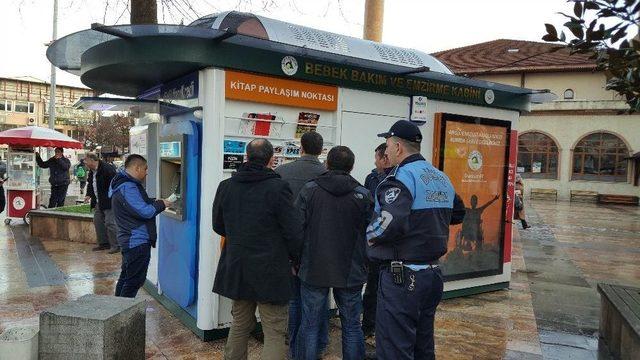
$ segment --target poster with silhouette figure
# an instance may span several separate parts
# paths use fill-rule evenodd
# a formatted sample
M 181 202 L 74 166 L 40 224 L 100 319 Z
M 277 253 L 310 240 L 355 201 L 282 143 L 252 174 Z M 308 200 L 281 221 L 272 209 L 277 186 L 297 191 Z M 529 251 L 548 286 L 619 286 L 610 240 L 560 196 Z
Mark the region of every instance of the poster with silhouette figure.
M 451 226 L 447 254 L 441 258 L 441 264 L 446 280 L 453 280 L 501 274 L 503 263 L 506 187 L 506 175 L 508 170 L 510 122 L 444 114 L 440 126 L 441 133 L 440 146 L 440 167 L 450 178 L 457 193 L 465 203 L 466 213 L 463 224 Z

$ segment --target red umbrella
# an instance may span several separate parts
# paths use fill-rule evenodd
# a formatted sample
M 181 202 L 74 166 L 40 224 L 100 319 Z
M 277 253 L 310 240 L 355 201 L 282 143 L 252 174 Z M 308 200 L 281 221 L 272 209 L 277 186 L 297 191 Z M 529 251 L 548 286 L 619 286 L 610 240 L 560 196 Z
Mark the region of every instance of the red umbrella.
M 29 126 L 25 127 L 17 128 L 0 132 L 0 144 L 6 144 L 14 146 L 23 146 L 36 147 L 40 146 L 45 147 L 57 147 L 81 149 L 83 148 L 83 144 L 76 140 L 57 131 L 48 128 L 33 126 Z

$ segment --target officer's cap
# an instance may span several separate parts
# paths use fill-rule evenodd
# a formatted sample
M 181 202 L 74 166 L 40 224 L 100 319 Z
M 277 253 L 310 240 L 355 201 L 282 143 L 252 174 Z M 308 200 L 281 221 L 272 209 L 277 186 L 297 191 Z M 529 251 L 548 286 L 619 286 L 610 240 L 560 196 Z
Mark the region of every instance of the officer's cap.
M 394 136 L 411 142 L 420 143 L 422 140 L 422 136 L 420 131 L 418 127 L 413 123 L 409 121 L 405 120 L 399 120 L 391 126 L 390 130 L 384 133 L 378 134 L 378 137 L 388 138 Z

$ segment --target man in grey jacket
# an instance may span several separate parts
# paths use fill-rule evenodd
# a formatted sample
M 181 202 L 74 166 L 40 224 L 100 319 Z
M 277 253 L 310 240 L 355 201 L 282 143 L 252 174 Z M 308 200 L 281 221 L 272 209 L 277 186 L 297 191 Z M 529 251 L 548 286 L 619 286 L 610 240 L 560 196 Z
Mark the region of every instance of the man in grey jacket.
M 321 153 L 323 148 L 323 138 L 318 132 L 307 132 L 301 136 L 301 155 L 299 159 L 291 163 L 282 165 L 275 169 L 282 179 L 288 182 L 292 191 L 295 200 L 303 186 L 309 181 L 314 179 L 323 174 L 327 171 L 324 165 L 319 161 L 318 157 Z M 289 305 L 289 312 L 288 333 L 291 358 L 293 358 L 296 344 L 297 333 L 300 327 L 301 315 L 300 282 L 299 277 L 294 277 L 294 296 Z M 324 322 L 320 324 L 318 338 L 318 354 L 324 352 L 328 344 L 328 318 L 324 316 Z

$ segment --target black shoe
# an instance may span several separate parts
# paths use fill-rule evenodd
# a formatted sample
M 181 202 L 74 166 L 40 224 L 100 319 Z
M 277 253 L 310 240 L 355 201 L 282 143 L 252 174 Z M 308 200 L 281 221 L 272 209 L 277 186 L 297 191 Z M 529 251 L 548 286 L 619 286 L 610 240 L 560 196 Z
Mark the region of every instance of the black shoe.
M 108 245 L 100 245 L 91 249 L 93 250 L 91 251 L 98 251 L 110 249 L 110 246 Z
M 111 248 L 108 252 L 109 254 L 113 254 L 121 252 L 121 251 L 120 247 L 114 247 L 116 248 Z

